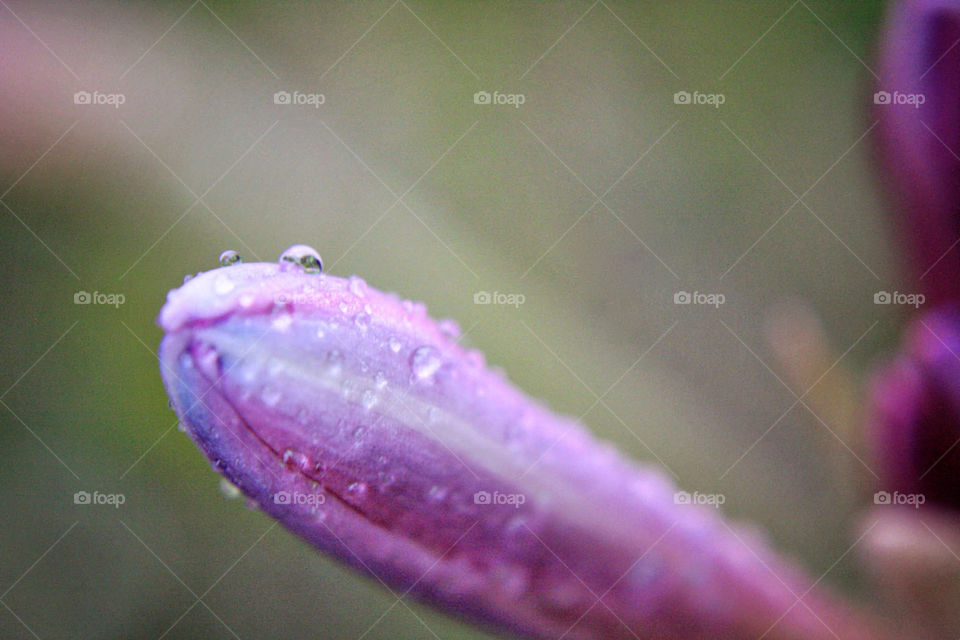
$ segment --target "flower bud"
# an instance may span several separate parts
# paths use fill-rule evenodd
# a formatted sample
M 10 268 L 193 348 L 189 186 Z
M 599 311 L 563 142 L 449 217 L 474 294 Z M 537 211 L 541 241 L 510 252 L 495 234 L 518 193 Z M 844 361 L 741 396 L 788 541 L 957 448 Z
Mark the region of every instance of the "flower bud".
M 449 323 L 434 323 L 423 306 L 374 290 L 357 277 L 347 280 L 320 273 L 318 256 L 307 270 L 299 259 L 273 264 L 237 264 L 198 275 L 170 294 L 158 321 L 166 334 L 159 350 L 163 380 L 174 407 L 188 433 L 219 471 L 265 511 L 321 550 L 370 575 L 400 595 L 409 592 L 459 617 L 530 638 L 784 639 L 857 638 L 873 637 L 806 580 L 790 563 L 780 560 L 761 540 L 725 523 L 714 508 L 675 502 L 675 489 L 658 471 L 630 463 L 570 419 L 559 417 L 515 388 L 502 375 L 486 367 L 482 355 L 461 348 Z

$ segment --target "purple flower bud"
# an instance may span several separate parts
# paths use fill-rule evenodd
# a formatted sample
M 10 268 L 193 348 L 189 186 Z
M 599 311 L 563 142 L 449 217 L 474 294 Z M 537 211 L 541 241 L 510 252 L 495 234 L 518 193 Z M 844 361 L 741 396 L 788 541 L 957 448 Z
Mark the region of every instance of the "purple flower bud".
M 198 275 L 170 294 L 158 321 L 166 334 L 160 349 L 162 377 L 174 407 L 190 435 L 218 470 L 270 515 L 319 548 L 379 580 L 400 595 L 408 592 L 462 618 L 532 638 L 795 639 L 876 638 L 842 605 L 835 603 L 755 535 L 730 525 L 710 507 L 676 503 L 675 489 L 659 472 L 630 463 L 569 419 L 560 418 L 513 387 L 503 376 L 487 368 L 481 354 L 459 347 L 451 323 L 434 323 L 423 306 L 375 290 L 356 277 L 347 280 L 319 273 L 318 260 L 283 259 L 279 264 L 238 264 Z
M 875 377 L 870 394 L 870 412 L 867 421 L 874 459 L 878 461 L 877 473 L 881 473 L 881 488 L 888 492 L 922 495 L 927 503 L 960 509 L 960 314 L 954 309 L 943 309 L 922 315 L 912 324 L 896 358 Z
M 887 179 L 899 205 L 905 209 L 905 218 L 900 228 L 910 242 L 915 272 L 930 302 L 960 299 L 960 247 L 954 246 L 960 236 L 960 75 L 960 0 L 909 0 L 893 6 L 880 51 L 880 78 L 874 98 L 874 113 L 880 121 L 880 151 Z

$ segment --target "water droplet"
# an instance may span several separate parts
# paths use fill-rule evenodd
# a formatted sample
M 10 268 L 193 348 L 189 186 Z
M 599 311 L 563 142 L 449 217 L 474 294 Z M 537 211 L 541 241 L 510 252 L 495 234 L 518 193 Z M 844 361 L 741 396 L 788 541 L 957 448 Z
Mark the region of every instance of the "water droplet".
M 221 478 L 219 482 L 219 488 L 224 497 L 231 499 L 235 499 L 241 495 L 240 489 L 225 478 Z
M 289 469 L 298 470 L 304 473 L 308 473 L 313 470 L 314 464 L 306 454 L 290 449 L 286 449 L 282 455 L 282 463 Z
M 226 250 L 221 253 L 218 259 L 221 267 L 228 267 L 242 262 L 241 256 L 235 250 Z
M 413 373 L 418 379 L 423 380 L 431 378 L 442 365 L 442 361 L 439 352 L 433 347 L 428 345 L 417 348 L 411 356 L 410 362 Z
M 283 360 L 279 358 L 270 358 L 267 362 L 267 376 L 270 378 L 275 378 L 283 372 L 286 366 Z
M 355 315 L 354 321 L 357 327 L 364 331 L 370 326 L 371 321 L 371 317 L 368 313 L 362 312 Z
M 183 279 L 183 283 L 185 283 L 192 279 L 194 276 L 191 274 L 186 274 Z
M 280 400 L 282 395 L 280 391 L 268 386 L 262 390 L 261 397 L 262 401 L 268 406 L 273 407 L 277 405 Z
M 344 302 L 340 302 L 338 306 L 339 310 L 344 313 L 349 309 L 348 305 Z
M 348 492 L 360 498 L 365 497 L 368 492 L 368 487 L 367 483 L 363 482 L 352 482 L 347 488 Z
M 336 375 L 340 373 L 343 362 L 343 357 L 339 350 L 334 349 L 327 354 L 326 359 L 328 366 L 327 372 L 332 375 Z
M 435 485 L 428 490 L 427 496 L 429 500 L 436 502 L 442 502 L 447 496 L 450 491 L 446 488 Z
M 322 273 L 322 261 L 318 252 L 311 247 L 302 244 L 291 246 L 282 253 L 279 260 L 280 265 L 283 270 L 298 270 L 308 273 Z
M 293 321 L 292 316 L 288 313 L 284 313 L 279 315 L 271 321 L 271 326 L 278 331 L 284 332 L 289 329 Z
M 221 377 L 220 362 L 219 354 L 213 346 L 207 343 L 203 343 L 197 347 L 194 357 L 198 367 L 210 380 L 217 380 Z
M 461 335 L 461 330 L 457 322 L 451 319 L 444 319 L 439 321 L 438 326 L 441 333 L 452 340 L 457 340 Z
M 389 339 L 389 347 L 393 353 L 397 353 L 401 350 L 402 344 L 399 339 L 392 335 Z
M 369 389 L 363 392 L 361 401 L 364 408 L 368 410 L 372 408 L 377 402 L 377 396 L 373 390 L 369 390 Z
M 350 292 L 359 297 L 365 297 L 367 286 L 365 281 L 361 278 L 355 275 L 354 275 L 349 278 L 349 288 Z
M 378 371 L 375 376 L 375 385 L 376 389 L 381 390 L 385 388 L 388 383 L 385 375 L 382 371 Z
M 484 353 L 478 350 L 474 349 L 467 352 L 467 360 L 470 365 L 477 368 L 482 368 L 485 366 L 486 362 Z
M 325 337 L 325 332 L 323 328 L 322 327 L 318 327 L 316 331 L 316 337 L 321 339 Z
M 223 276 L 219 276 L 214 282 L 214 292 L 218 295 L 224 295 L 230 292 L 235 288 L 235 284 L 230 278 Z

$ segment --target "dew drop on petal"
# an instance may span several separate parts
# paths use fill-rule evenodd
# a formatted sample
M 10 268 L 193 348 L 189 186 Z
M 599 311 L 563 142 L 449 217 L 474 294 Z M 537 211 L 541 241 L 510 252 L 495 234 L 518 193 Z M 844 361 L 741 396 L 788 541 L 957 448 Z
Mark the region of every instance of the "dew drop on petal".
M 272 328 L 278 331 L 283 332 L 287 331 L 292 324 L 293 320 L 292 315 L 288 313 L 285 313 L 278 315 L 272 320 L 271 324 Z
M 241 492 L 239 488 L 225 478 L 221 478 L 219 482 L 219 488 L 223 496 L 229 499 L 234 499 L 240 496 Z
M 301 452 L 290 449 L 286 449 L 282 455 L 282 461 L 283 465 L 290 469 L 299 470 L 305 473 L 310 472 L 313 468 L 313 463 L 308 456 Z
M 218 295 L 224 295 L 230 292 L 235 288 L 235 284 L 230 278 L 223 276 L 218 276 L 214 282 L 214 292 Z
M 440 367 L 442 363 L 439 352 L 432 346 L 426 345 L 416 349 L 411 356 L 410 363 L 413 374 L 420 380 L 426 380 L 432 377 Z
M 485 356 L 483 352 L 474 349 L 467 352 L 467 360 L 469 364 L 473 367 L 478 368 L 483 368 L 486 364 Z
M 363 407 L 368 410 L 372 408 L 376 404 L 377 400 L 377 395 L 373 390 L 369 390 L 369 389 L 363 392 L 361 400 Z
M 271 387 L 267 386 L 262 390 L 261 399 L 266 405 L 273 407 L 277 405 L 281 398 L 281 392 Z
M 370 326 L 371 321 L 371 317 L 369 313 L 364 312 L 360 312 L 355 316 L 354 321 L 357 327 L 364 331 Z
M 449 492 L 448 488 L 435 485 L 428 490 L 427 498 L 434 502 L 442 502 L 447 496 Z
M 310 246 L 302 245 L 294 245 L 285 250 L 281 255 L 279 261 L 282 270 L 287 271 L 301 271 L 307 273 L 316 273 L 318 274 L 322 272 L 322 261 L 319 253 Z
M 441 333 L 452 340 L 457 340 L 461 335 L 461 330 L 457 322 L 451 319 L 444 319 L 439 321 L 438 326 Z
M 389 339 L 389 346 L 390 350 L 394 353 L 399 353 L 402 347 L 402 344 L 399 339 L 392 335 Z
M 355 275 L 354 275 L 349 278 L 349 288 L 350 292 L 359 297 L 364 297 L 366 294 L 367 286 L 365 281 L 361 278 Z
M 359 498 L 363 498 L 367 495 L 369 488 L 366 482 L 354 482 L 347 486 L 347 491 L 351 494 Z
M 376 389 L 381 390 L 385 388 L 388 383 L 386 377 L 382 371 L 378 371 L 375 376 L 375 385 Z
M 221 253 L 218 260 L 221 267 L 228 267 L 242 262 L 242 259 L 238 252 L 231 250 L 226 250 Z

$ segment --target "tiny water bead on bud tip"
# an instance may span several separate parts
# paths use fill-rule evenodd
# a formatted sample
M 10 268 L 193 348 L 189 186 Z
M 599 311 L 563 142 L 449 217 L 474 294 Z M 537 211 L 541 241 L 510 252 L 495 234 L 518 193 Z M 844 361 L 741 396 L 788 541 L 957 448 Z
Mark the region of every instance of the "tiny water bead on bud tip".
M 286 270 L 301 270 L 306 273 L 316 273 L 318 274 L 322 272 L 322 261 L 320 255 L 316 250 L 309 246 L 300 244 L 291 246 L 282 253 L 279 260 L 280 268 Z
M 242 259 L 238 252 L 231 250 L 226 250 L 221 253 L 218 260 L 221 267 L 228 267 L 237 264 L 242 263 Z

